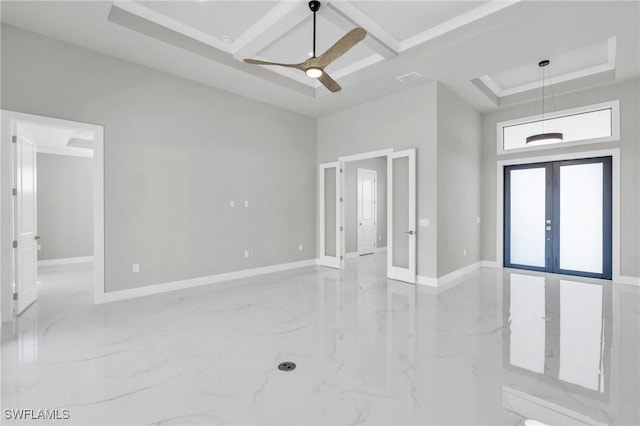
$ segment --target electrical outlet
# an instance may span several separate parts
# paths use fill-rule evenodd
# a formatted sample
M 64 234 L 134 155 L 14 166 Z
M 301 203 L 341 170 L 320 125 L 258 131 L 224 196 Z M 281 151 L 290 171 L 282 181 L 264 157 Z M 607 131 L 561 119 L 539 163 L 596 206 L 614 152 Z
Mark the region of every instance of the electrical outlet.
M 140 265 L 138 263 L 134 263 L 132 266 L 132 270 L 135 274 L 136 273 L 140 271 Z
M 299 251 L 302 251 L 303 249 L 303 245 L 301 244 L 300 243 L 298 247 Z
M 476 219 L 477 223 L 479 224 L 481 221 L 479 215 Z
M 429 227 L 430 224 L 429 219 L 423 218 L 422 217 L 419 221 L 420 228 L 421 227 Z
M 463 255 L 466 256 L 467 256 L 467 251 L 466 247 L 463 251 Z
M 37 246 L 37 250 L 39 251 L 43 248 L 42 247 L 39 243 Z
M 250 251 L 246 250 L 244 252 L 244 257 L 247 258 L 249 257 L 249 252 Z
M 250 201 L 246 200 L 244 202 L 244 207 L 247 208 L 249 207 L 249 202 Z
M 382 237 L 380 234 L 378 237 L 378 241 L 381 241 Z
M 229 205 L 231 207 L 235 207 L 235 202 L 234 200 L 230 200 Z

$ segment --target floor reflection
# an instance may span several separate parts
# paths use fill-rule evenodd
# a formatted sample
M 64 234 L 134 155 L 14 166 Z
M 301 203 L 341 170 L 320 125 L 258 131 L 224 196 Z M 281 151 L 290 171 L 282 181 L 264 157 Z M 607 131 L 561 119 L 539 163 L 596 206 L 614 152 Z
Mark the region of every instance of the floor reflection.
M 70 424 L 339 424 L 528 425 L 640 425 L 638 402 L 640 395 L 640 289 L 601 281 L 513 270 L 481 269 L 436 290 L 386 279 L 385 253 L 348 259 L 343 270 L 313 267 L 99 306 L 91 305 L 90 271 L 76 271 L 76 275 L 50 275 L 62 290 L 55 292 L 42 288 L 42 298 L 13 323 L 2 326 L 2 408 L 70 408 Z M 281 361 L 296 361 L 297 369 L 285 374 L 275 368 Z
M 547 424 L 636 424 L 639 419 L 637 409 L 621 404 L 627 392 L 638 396 L 638 344 L 637 289 L 595 280 L 570 278 L 544 274 L 505 272 L 503 287 L 503 314 L 509 318 L 509 326 L 503 330 L 503 364 L 505 372 L 502 388 L 502 402 L 504 408 L 527 418 Z M 623 308 L 620 304 L 624 294 L 629 294 L 628 302 L 635 303 L 636 310 Z

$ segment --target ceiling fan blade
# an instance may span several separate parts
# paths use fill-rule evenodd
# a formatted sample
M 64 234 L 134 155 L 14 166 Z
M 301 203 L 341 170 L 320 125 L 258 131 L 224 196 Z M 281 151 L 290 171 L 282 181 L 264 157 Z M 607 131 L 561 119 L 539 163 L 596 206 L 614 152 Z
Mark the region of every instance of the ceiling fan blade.
M 305 63 L 299 64 L 288 64 L 272 62 L 265 61 L 253 59 L 244 59 L 244 62 L 249 64 L 258 65 L 271 65 L 280 66 L 299 69 L 304 71 L 303 64 Z
M 339 40 L 325 52 L 317 58 L 317 63 L 319 67 L 324 68 L 343 55 L 366 37 L 367 31 L 359 27 L 352 30 Z
M 321 76 L 317 78 L 328 90 L 335 93 L 341 90 L 341 86 L 334 80 L 325 72 L 323 72 Z

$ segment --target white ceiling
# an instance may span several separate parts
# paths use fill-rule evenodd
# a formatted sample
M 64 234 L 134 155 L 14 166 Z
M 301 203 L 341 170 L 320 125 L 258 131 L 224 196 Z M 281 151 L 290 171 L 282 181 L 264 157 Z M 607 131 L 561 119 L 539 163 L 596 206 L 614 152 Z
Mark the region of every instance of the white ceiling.
M 311 116 L 318 116 L 434 80 L 440 81 L 480 111 L 489 111 L 502 105 L 534 99 L 539 76 L 538 61 L 550 58 L 555 94 L 598 84 L 635 78 L 640 74 L 640 3 L 632 1 L 544 1 L 324 1 L 318 15 L 318 53 L 322 52 L 353 27 L 361 26 L 367 30 L 368 38 L 326 69 L 344 89 L 334 95 L 298 70 L 247 65 L 241 61 L 246 57 L 285 62 L 303 62 L 311 52 L 312 20 L 306 1 L 296 0 L 269 1 L 116 1 L 25 2 L 2 0 L 2 21 L 42 34 Z M 423 78 L 402 84 L 395 77 L 414 71 Z

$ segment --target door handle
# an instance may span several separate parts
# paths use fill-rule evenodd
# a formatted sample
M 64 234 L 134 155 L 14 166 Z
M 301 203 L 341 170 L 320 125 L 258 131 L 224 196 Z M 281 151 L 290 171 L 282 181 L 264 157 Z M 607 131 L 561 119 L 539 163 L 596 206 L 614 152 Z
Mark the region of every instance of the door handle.
M 37 235 L 35 235 L 34 238 L 35 240 L 39 240 L 41 237 Z
M 546 230 L 549 231 L 551 230 L 551 226 L 546 226 Z
M 403 232 L 406 234 L 413 235 L 414 235 L 414 231 L 412 230 L 408 231 Z

